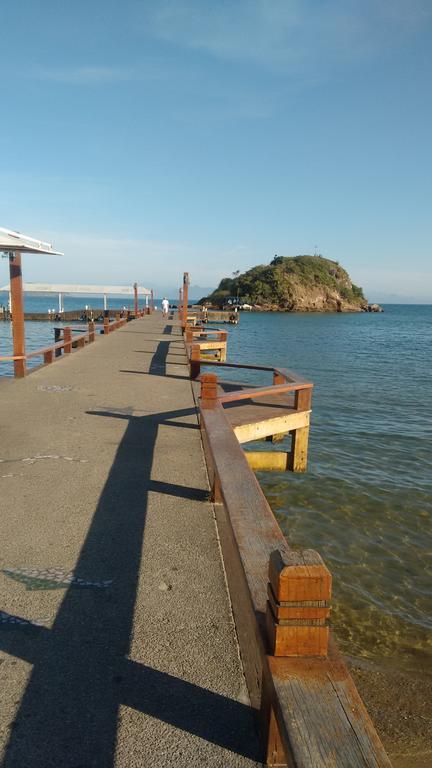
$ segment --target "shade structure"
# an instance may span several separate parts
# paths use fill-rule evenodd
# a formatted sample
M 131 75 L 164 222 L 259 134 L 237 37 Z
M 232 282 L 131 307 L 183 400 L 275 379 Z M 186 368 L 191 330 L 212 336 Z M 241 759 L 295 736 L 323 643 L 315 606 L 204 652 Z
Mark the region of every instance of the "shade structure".
M 33 283 L 23 283 L 23 291 L 26 293 L 55 293 L 85 295 L 91 295 L 134 296 L 134 288 L 132 285 L 126 286 L 104 285 L 63 284 Z M 137 285 L 137 291 L 140 296 L 151 296 L 151 290 Z M 6 285 L 0 287 L 0 291 L 9 291 L 10 287 L 7 283 Z
M 39 240 L 15 231 L 6 229 L 0 227 L 0 252 L 14 253 L 40 253 L 52 255 L 65 255 L 62 253 L 54 250 L 51 244 Z
M 12 326 L 14 361 L 14 372 L 16 377 L 23 377 L 26 373 L 25 339 L 24 322 L 24 313 L 21 258 L 22 253 L 38 253 L 48 255 L 64 255 L 54 250 L 51 244 L 15 231 L 0 227 L 0 252 L 6 253 L 9 259 L 10 291 L 12 314 Z

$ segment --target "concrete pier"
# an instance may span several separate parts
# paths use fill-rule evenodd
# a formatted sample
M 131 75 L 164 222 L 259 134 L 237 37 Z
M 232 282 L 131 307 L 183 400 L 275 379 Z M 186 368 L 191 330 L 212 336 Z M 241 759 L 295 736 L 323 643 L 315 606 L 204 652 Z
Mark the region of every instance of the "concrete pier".
M 183 341 L 173 321 L 154 315 L 138 320 L 22 380 L 0 382 L 0 752 L 3 768 L 136 768 L 146 766 L 258 766 L 258 746 L 240 662 L 206 474 Z

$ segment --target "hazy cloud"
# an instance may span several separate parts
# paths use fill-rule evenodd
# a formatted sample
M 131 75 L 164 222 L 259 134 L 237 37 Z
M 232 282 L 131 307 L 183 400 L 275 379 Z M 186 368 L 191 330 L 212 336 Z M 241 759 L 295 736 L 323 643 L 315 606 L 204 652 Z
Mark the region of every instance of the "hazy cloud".
M 363 58 L 396 44 L 432 20 L 432 4 L 424 0 L 353 0 L 245 0 L 234 3 L 228 2 L 208 3 L 201 0 L 160 0 L 144 10 L 146 29 L 159 39 L 202 51 L 220 59 L 248 61 L 289 72 L 309 64 Z

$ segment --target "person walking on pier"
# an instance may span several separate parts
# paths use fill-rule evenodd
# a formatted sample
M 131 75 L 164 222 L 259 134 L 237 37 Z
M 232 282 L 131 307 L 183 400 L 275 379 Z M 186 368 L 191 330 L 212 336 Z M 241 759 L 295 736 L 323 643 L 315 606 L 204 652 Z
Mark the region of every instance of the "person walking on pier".
M 169 306 L 169 302 L 167 298 L 165 296 L 162 301 L 162 305 L 163 317 L 168 317 Z

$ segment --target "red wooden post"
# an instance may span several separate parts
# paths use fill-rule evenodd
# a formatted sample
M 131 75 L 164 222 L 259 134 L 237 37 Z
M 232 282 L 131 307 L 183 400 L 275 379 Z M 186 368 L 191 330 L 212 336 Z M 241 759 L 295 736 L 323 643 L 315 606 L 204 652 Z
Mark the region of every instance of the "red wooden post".
M 139 306 L 138 305 L 138 286 L 136 282 L 135 282 L 133 286 L 134 290 L 134 307 L 135 319 L 137 319 Z
M 276 385 L 280 385 L 286 383 L 286 377 L 282 374 L 277 371 L 273 371 L 273 384 Z
M 14 373 L 15 377 L 20 378 L 26 376 L 25 343 L 24 310 L 23 301 L 21 255 L 18 251 L 9 256 L 10 282 L 11 301 L 12 317 L 13 347 L 13 356 L 21 356 L 20 360 L 14 360 Z
M 94 321 L 90 321 L 88 324 L 88 333 L 89 343 L 94 342 L 95 340 L 95 326 Z
M 200 350 L 200 344 L 192 344 L 191 348 L 190 361 L 190 379 L 196 380 L 200 374 L 200 359 L 201 355 Z
M 72 332 L 70 327 L 65 327 L 63 332 L 64 346 L 64 353 L 67 354 L 71 353 L 72 349 Z
M 294 657 L 311 656 L 326 657 L 328 650 L 329 631 L 327 621 L 330 611 L 331 587 L 331 575 L 318 553 L 308 549 L 304 552 L 275 550 L 270 556 L 269 569 L 269 581 L 266 623 L 271 655 Z
M 181 326 L 182 320 L 182 303 L 183 301 L 182 288 L 179 288 L 179 292 L 178 311 L 178 316 Z
M 44 364 L 49 364 L 53 362 L 53 349 L 51 349 L 44 352 Z
M 201 377 L 201 390 L 200 394 L 201 406 L 203 408 L 214 408 L 217 403 L 218 391 L 217 376 L 214 374 L 203 374 Z
M 183 299 L 182 318 L 181 323 L 183 333 L 187 324 L 188 300 L 189 273 L 185 272 L 183 278 Z
M 104 335 L 109 334 L 110 331 L 109 326 L 109 317 L 105 316 L 104 319 L 103 326 L 104 324 Z
M 298 390 L 295 393 L 294 404 L 296 410 L 310 410 L 311 406 L 312 388 L 308 388 L 304 389 Z

